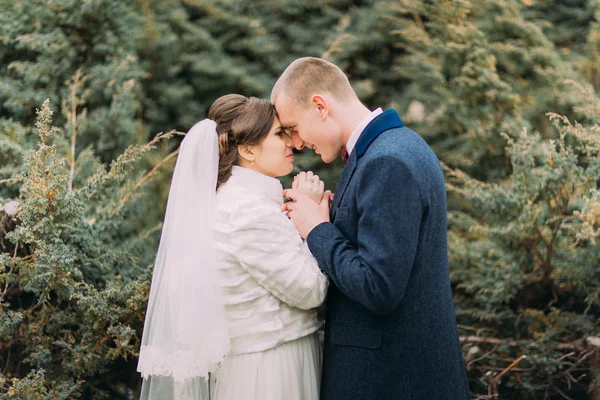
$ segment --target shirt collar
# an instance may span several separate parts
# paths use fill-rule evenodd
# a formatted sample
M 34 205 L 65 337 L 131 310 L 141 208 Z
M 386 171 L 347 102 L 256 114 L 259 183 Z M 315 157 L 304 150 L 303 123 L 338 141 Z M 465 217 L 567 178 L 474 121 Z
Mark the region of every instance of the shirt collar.
M 363 120 L 355 129 L 348 140 L 346 146 L 346 150 L 349 156 L 351 154 L 362 132 L 367 126 L 370 122 L 383 112 L 382 108 L 378 108 L 373 111 L 366 117 Z
M 283 195 L 282 193 L 283 189 L 282 185 L 278 179 L 265 175 L 250 169 L 238 166 L 233 166 L 231 180 L 251 190 L 265 195 L 279 204 L 283 204 Z

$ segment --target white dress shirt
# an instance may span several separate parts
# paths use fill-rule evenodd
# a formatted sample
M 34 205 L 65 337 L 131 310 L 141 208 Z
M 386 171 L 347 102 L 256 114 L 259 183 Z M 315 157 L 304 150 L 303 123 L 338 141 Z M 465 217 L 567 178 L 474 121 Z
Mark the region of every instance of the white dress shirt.
M 230 336 L 232 353 L 241 354 L 266 350 L 313 333 L 323 324 L 318 320 L 316 308 L 324 302 L 328 285 L 328 278 L 323 273 L 293 224 L 280 209 L 283 202 L 281 183 L 277 179 L 234 165 L 231 178 L 217 191 L 217 211 L 215 227 L 215 239 Z
M 346 146 L 346 150 L 349 156 L 351 154 L 359 138 L 363 131 L 367 126 L 370 122 L 383 112 L 381 108 L 377 108 L 377 109 L 373 111 L 366 117 L 363 120 L 355 129 L 348 140 Z

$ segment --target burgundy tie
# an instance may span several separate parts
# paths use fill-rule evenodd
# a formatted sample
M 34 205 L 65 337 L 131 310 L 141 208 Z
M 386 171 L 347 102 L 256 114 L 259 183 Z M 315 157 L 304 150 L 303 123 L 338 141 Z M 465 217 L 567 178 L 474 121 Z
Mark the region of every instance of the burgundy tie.
M 348 159 L 348 154 L 346 149 L 344 148 L 346 147 L 342 147 L 341 151 L 342 157 L 343 162 L 346 163 Z

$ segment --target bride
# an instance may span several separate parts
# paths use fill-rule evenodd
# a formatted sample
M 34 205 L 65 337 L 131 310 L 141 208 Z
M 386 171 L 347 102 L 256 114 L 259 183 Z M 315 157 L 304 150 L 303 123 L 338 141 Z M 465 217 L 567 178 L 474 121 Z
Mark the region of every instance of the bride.
M 231 94 L 217 99 L 210 108 L 208 119 L 198 122 L 188 133 L 182 143 L 171 185 L 163 230 L 154 268 L 138 366 L 143 378 L 141 399 L 156 400 L 212 399 L 223 400 L 305 400 L 318 399 L 321 369 L 321 352 L 316 332 L 321 325 L 316 309 L 325 299 L 328 282 L 292 223 L 281 211 L 282 187 L 276 177 L 289 174 L 293 168 L 292 141 L 280 125 L 273 106 L 266 100 Z M 295 177 L 293 186 L 318 202 L 327 202 L 330 196 L 317 176 L 309 172 Z

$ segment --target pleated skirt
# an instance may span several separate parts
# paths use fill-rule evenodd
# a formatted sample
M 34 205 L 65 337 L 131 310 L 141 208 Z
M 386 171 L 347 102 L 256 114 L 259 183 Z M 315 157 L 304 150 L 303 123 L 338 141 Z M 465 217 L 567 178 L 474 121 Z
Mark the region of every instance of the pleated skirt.
M 216 377 L 216 382 L 214 388 L 214 400 L 318 400 L 319 394 L 322 360 L 322 354 L 317 333 L 286 343 L 275 348 L 260 352 L 231 356 L 225 358 Z

